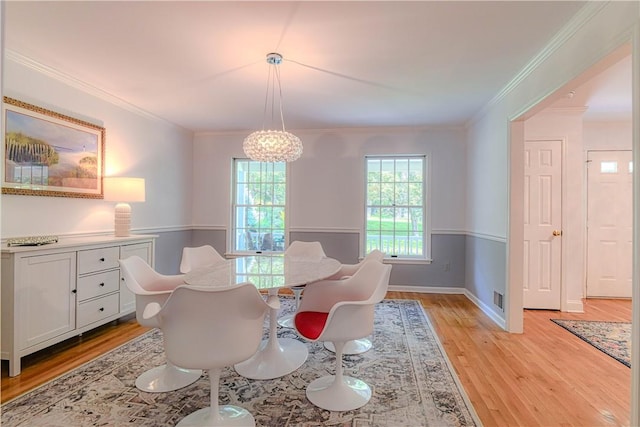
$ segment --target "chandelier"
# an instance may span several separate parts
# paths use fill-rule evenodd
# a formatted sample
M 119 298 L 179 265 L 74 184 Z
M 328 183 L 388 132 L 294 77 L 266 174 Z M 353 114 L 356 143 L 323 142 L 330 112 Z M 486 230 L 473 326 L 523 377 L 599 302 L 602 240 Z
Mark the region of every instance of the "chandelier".
M 296 136 L 286 131 L 285 129 L 282 106 L 282 93 L 278 66 L 282 61 L 282 56 L 277 53 L 269 53 L 266 57 L 269 68 L 265 101 L 263 124 L 263 130 L 257 131 L 252 133 L 245 138 L 243 145 L 244 152 L 251 160 L 263 162 L 289 162 L 297 160 L 302 154 L 303 149 L 301 140 Z M 267 117 L 267 111 L 270 98 L 271 118 L 272 125 L 274 121 L 274 111 L 276 82 L 278 91 L 278 103 L 280 119 L 282 130 L 265 130 L 265 124 Z

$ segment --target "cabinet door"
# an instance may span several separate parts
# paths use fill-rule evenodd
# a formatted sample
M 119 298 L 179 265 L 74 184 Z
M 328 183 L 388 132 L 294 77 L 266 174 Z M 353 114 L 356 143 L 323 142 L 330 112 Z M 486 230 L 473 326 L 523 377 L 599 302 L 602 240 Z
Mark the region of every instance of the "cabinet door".
M 75 329 L 76 305 L 75 285 L 76 267 L 76 252 L 62 253 L 21 258 L 18 276 L 19 289 L 16 297 L 19 322 L 16 326 L 18 337 L 18 345 L 21 350 L 40 343 Z
M 140 243 L 128 245 L 122 245 L 120 248 L 120 259 L 125 259 L 134 255 L 138 256 L 153 266 L 153 247 L 151 242 L 147 242 L 143 243 Z M 126 286 L 122 280 L 122 276 L 121 274 L 120 287 L 120 313 L 135 311 L 135 296 Z

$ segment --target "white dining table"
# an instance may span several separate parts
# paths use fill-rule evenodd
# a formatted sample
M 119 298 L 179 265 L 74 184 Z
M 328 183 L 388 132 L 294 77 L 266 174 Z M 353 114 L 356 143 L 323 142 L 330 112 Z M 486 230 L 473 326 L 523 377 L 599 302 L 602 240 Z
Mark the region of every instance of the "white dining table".
M 334 259 L 326 257 L 311 259 L 292 258 L 281 254 L 240 257 L 193 270 L 185 275 L 185 283 L 196 286 L 230 287 L 241 283 L 250 282 L 260 290 L 267 290 L 269 295 L 277 296 L 280 288 L 305 285 L 331 276 L 339 270 L 341 263 Z M 277 337 L 277 325 L 278 309 L 270 309 L 268 338 L 262 342 L 257 352 L 249 359 L 234 366 L 235 370 L 242 376 L 252 379 L 269 379 L 278 378 L 294 371 L 304 364 L 308 356 L 308 349 L 305 344 L 295 339 Z

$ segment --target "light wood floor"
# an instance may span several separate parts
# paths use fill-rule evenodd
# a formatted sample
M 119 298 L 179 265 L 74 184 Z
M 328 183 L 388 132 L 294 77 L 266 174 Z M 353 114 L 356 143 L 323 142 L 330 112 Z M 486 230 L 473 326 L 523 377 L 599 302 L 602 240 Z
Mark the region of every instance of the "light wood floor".
M 623 321 L 631 321 L 631 300 L 586 300 L 584 314 L 577 314 L 538 310 L 525 310 L 524 334 L 509 334 L 499 328 L 463 295 L 451 295 L 390 292 L 386 297 L 416 299 L 421 301 L 480 419 L 485 427 L 502 426 L 629 426 L 630 400 L 630 369 L 551 322 L 549 318 L 566 318 Z M 5 402 L 53 378 L 90 360 L 105 351 L 117 346 L 146 331 L 137 324 L 133 316 L 22 359 L 22 375 L 14 378 L 7 377 L 7 361 L 2 361 L 1 400 Z

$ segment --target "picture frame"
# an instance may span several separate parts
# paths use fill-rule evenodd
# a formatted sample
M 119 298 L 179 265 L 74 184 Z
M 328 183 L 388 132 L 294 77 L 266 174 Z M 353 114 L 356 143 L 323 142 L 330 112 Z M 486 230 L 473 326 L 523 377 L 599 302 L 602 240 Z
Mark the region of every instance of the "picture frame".
M 2 151 L 4 166 L 2 177 L 2 194 L 44 196 L 100 199 L 104 198 L 103 187 L 105 140 L 106 129 L 100 126 L 5 96 L 3 100 L 2 117 L 4 124 L 4 137 L 2 143 Z

